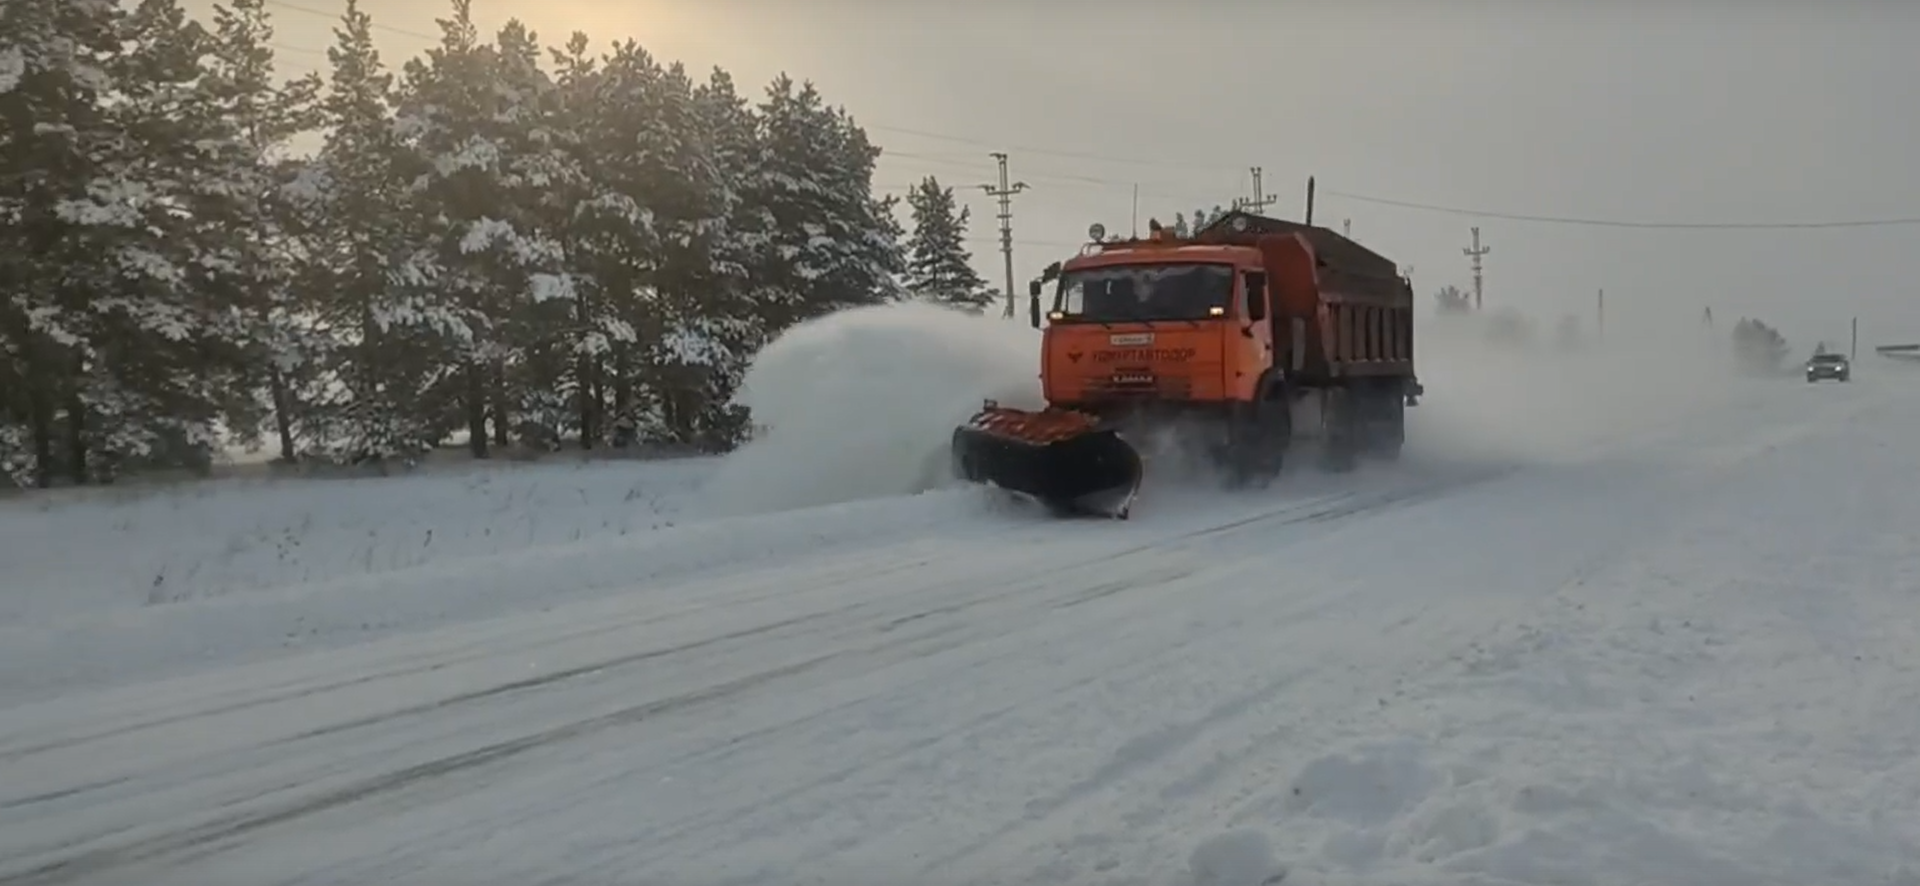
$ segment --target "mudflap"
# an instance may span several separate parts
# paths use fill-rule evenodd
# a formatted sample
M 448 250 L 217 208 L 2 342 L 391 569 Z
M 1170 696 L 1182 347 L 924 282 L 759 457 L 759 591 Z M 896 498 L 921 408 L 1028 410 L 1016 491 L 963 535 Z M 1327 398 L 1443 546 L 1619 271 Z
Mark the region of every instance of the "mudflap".
M 989 405 L 952 435 L 952 453 L 956 474 L 966 481 L 996 486 L 1038 501 L 1057 516 L 1093 516 L 1127 520 L 1145 473 L 1139 453 L 1113 430 L 1100 427 L 1094 417 L 1064 410 L 1030 412 Z

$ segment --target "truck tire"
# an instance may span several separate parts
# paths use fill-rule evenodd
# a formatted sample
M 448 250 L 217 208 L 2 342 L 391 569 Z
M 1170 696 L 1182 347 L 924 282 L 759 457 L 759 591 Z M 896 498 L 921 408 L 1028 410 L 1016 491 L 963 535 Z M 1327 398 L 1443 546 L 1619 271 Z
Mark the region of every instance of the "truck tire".
M 1364 395 L 1350 387 L 1329 388 L 1323 395 L 1323 446 L 1320 461 L 1322 469 L 1332 473 L 1345 473 L 1354 469 L 1365 432 L 1363 413 Z
M 1283 397 L 1236 405 L 1229 415 L 1228 440 L 1224 456 L 1228 484 L 1232 488 L 1265 487 L 1281 472 L 1292 435 L 1291 416 L 1288 403 Z
M 1362 400 L 1364 420 L 1362 435 L 1362 451 L 1368 455 L 1389 461 L 1397 460 L 1401 454 L 1405 439 L 1405 397 L 1402 384 L 1397 380 L 1386 380 L 1366 386 Z

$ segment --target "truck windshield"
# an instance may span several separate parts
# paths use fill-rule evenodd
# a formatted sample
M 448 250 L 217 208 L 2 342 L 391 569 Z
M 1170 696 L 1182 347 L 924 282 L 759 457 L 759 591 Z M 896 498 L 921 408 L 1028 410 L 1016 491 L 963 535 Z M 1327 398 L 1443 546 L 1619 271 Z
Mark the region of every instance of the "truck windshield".
M 1112 266 L 1063 273 L 1054 308 L 1063 313 L 1068 322 L 1132 322 L 1209 319 L 1214 308 L 1226 310 L 1232 303 L 1234 275 L 1231 265 L 1214 263 L 1160 264 Z

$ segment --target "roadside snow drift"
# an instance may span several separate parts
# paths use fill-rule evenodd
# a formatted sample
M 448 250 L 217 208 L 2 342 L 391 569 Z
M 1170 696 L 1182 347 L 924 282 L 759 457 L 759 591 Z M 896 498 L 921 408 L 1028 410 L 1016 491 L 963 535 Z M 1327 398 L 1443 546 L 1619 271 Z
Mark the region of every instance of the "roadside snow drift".
M 975 316 L 915 301 L 839 312 L 793 328 L 762 350 L 749 368 L 739 400 L 751 409 L 764 434 L 726 458 L 706 488 L 702 513 L 733 515 L 921 492 L 946 485 L 953 479 L 948 455 L 952 431 L 990 398 L 1023 408 L 1040 406 L 1038 332 L 994 314 Z
M 196 483 L 67 490 L 0 501 L 1 625 L 41 622 L 64 615 L 171 605 L 396 573 L 563 544 L 636 535 L 671 526 L 712 467 L 708 459 L 652 461 L 622 460 L 529 465 L 479 464 L 392 478 L 220 480 Z

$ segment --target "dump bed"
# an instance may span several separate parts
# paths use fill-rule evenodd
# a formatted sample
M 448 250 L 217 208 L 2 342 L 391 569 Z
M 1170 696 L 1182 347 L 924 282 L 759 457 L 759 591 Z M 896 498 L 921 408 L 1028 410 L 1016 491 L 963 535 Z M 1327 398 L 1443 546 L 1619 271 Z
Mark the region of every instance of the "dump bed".
M 1344 297 L 1391 302 L 1404 296 L 1404 281 L 1395 262 L 1361 244 L 1327 228 L 1236 211 L 1227 214 L 1200 229 L 1192 239 L 1198 242 L 1230 243 L 1259 246 L 1270 235 L 1299 235 L 1311 248 L 1316 259 L 1320 288 Z
M 1413 296 L 1410 286 L 1393 261 L 1330 229 L 1234 210 L 1199 230 L 1191 239 L 1196 242 L 1254 246 L 1262 251 L 1275 297 L 1275 348 L 1301 381 L 1359 376 L 1413 376 Z

